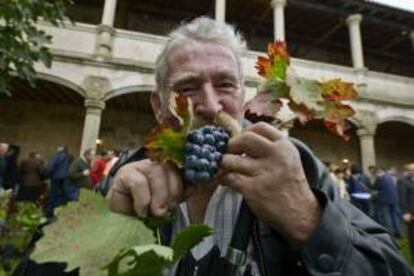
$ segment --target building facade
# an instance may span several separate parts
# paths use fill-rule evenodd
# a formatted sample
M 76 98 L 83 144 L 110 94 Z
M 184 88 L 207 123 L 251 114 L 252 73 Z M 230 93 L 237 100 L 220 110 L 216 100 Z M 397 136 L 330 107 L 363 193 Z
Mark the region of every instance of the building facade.
M 13 80 L 12 98 L 0 98 L 0 140 L 19 145 L 24 156 L 31 151 L 38 151 L 47 159 L 61 143 L 68 145 L 71 152 L 75 155 L 87 148 L 112 148 L 121 149 L 139 144 L 155 123 L 148 99 L 155 86 L 154 71 L 154 62 L 166 39 L 164 34 L 182 21 L 206 14 L 218 20 L 241 25 L 240 31 L 246 30 L 249 50 L 244 53 L 243 60 L 248 98 L 253 97 L 261 80 L 254 68 L 257 56 L 263 54 L 260 49 L 265 50 L 266 43 L 274 39 L 286 39 L 293 57 L 292 64 L 300 76 L 321 80 L 336 77 L 355 83 L 360 95 L 359 99 L 352 104 L 357 113 L 351 121 L 353 125 L 353 138 L 347 143 L 330 134 L 317 123 L 302 126 L 295 124 L 290 130 L 290 135 L 304 141 L 324 160 L 339 164 L 345 159 L 352 163 L 361 163 L 365 169 L 371 165 L 398 166 L 414 161 L 414 74 L 413 49 L 414 41 L 413 22 L 405 20 L 406 12 L 392 10 L 393 19 L 380 21 L 387 16 L 387 9 L 373 4 L 350 7 L 340 0 L 330 0 L 331 6 L 318 4 L 314 1 L 286 0 L 254 0 L 242 7 L 234 1 L 224 0 L 194 2 L 185 0 L 179 0 L 166 4 L 171 1 L 126 1 L 106 0 L 102 1 L 78 1 L 70 11 L 76 24 L 66 23 L 64 27 L 58 28 L 39 21 L 39 26 L 53 36 L 51 48 L 53 61 L 51 69 L 36 64 L 39 77 L 38 86 L 34 89 L 19 80 Z M 389 39 L 375 49 L 365 50 L 364 45 L 374 39 L 374 30 L 384 30 L 381 24 L 392 27 L 388 33 L 397 32 L 395 38 Z M 368 39 L 364 39 L 364 21 L 367 17 Z M 250 16 L 252 22 L 248 25 L 242 17 Z M 308 35 L 320 27 L 320 34 Z M 303 36 L 296 32 L 295 28 L 303 31 Z M 370 59 L 373 69 L 365 63 Z M 398 54 L 386 54 L 393 51 Z

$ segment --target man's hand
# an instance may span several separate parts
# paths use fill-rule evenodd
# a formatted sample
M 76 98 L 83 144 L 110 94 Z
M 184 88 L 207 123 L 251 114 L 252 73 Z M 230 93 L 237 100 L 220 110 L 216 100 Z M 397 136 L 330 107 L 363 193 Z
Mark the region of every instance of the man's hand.
M 224 179 L 228 185 L 241 192 L 244 196 L 249 206 L 256 215 L 270 226 L 274 231 L 278 232 L 293 243 L 302 243 L 306 241 L 319 224 L 322 211 L 315 196 L 310 189 L 302 167 L 298 151 L 285 135 L 267 123 L 257 123 L 246 129 L 242 134 L 230 139 L 227 148 L 227 153 L 223 155 L 221 167 L 224 172 Z
M 147 159 L 140 161 L 131 163 L 121 167 L 115 176 L 112 186 L 107 195 L 107 200 L 111 211 L 132 215 L 136 214 L 141 217 L 145 217 L 149 213 L 158 216 L 162 216 L 166 214 L 168 210 L 175 207 L 179 202 L 182 196 L 183 184 L 180 176 L 176 167 L 171 164 L 160 164 Z
M 84 169 L 86 170 L 83 170 L 82 174 L 85 176 L 89 176 L 90 174 L 90 170 L 88 169 Z

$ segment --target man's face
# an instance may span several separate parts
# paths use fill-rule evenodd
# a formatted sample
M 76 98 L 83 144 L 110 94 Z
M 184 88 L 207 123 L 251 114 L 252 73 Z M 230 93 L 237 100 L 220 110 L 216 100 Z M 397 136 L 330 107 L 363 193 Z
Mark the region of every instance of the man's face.
M 173 51 L 168 60 L 168 67 L 166 81 L 167 92 L 165 96 L 168 97 L 171 92 L 181 93 L 189 97 L 192 101 L 195 116 L 199 117 L 208 123 L 213 121 L 215 117 L 220 111 L 224 111 L 236 119 L 241 119 L 243 115 L 244 89 L 240 79 L 238 63 L 235 56 L 230 48 L 221 44 L 212 42 L 191 42 Z M 157 119 L 159 120 L 167 114 L 165 109 L 158 114 Z M 160 108 L 153 107 L 157 113 Z

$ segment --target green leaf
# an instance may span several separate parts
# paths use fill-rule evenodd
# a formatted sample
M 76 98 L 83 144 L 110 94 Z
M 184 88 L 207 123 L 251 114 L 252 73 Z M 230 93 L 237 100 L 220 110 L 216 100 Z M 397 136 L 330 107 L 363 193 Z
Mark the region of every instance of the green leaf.
M 290 98 L 295 104 L 300 105 L 304 105 L 308 109 L 314 112 L 321 112 L 325 109 L 321 104 L 324 100 L 322 97 L 322 89 L 316 80 L 311 80 L 299 77 L 296 74 L 291 68 L 288 72 L 286 83 L 290 86 Z
M 196 245 L 202 241 L 205 238 L 213 233 L 213 229 L 206 225 L 190 225 L 180 232 L 176 234 L 176 235 L 172 244 L 172 247 L 174 251 L 174 262 L 175 262 L 189 251 Z
M 161 276 L 164 269 L 170 268 L 173 264 L 173 251 L 170 247 L 154 244 L 150 245 L 136 246 L 119 254 L 112 262 L 105 267 L 108 271 L 110 275 L 122 276 L 131 275 L 154 276 Z
M 280 80 L 285 80 L 286 78 L 286 72 L 288 64 L 287 60 L 286 60 L 276 57 L 267 74 L 267 78 L 269 79 Z
M 58 220 L 44 228 L 45 235 L 42 239 L 38 241 L 34 252 L 32 258 L 38 262 L 47 262 L 51 261 L 64 262 L 68 263 L 67 272 L 79 266 L 81 275 L 104 275 L 102 268 L 106 265 L 123 249 L 129 248 L 133 245 L 141 245 L 154 243 L 155 239 L 152 231 L 145 227 L 143 223 L 136 218 L 113 213 L 108 210 L 104 198 L 100 195 L 87 190 L 82 190 L 79 202 L 69 203 L 68 205 L 57 210 Z

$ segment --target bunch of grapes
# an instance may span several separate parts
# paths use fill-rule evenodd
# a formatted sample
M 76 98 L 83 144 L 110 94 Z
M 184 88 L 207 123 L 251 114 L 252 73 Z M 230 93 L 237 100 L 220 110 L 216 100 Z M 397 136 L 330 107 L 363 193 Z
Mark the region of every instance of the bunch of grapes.
M 193 130 L 188 134 L 185 146 L 184 178 L 187 183 L 198 184 L 206 183 L 212 180 L 213 177 L 217 171 L 218 166 L 229 139 L 229 135 L 224 128 L 211 125 L 207 125 Z

